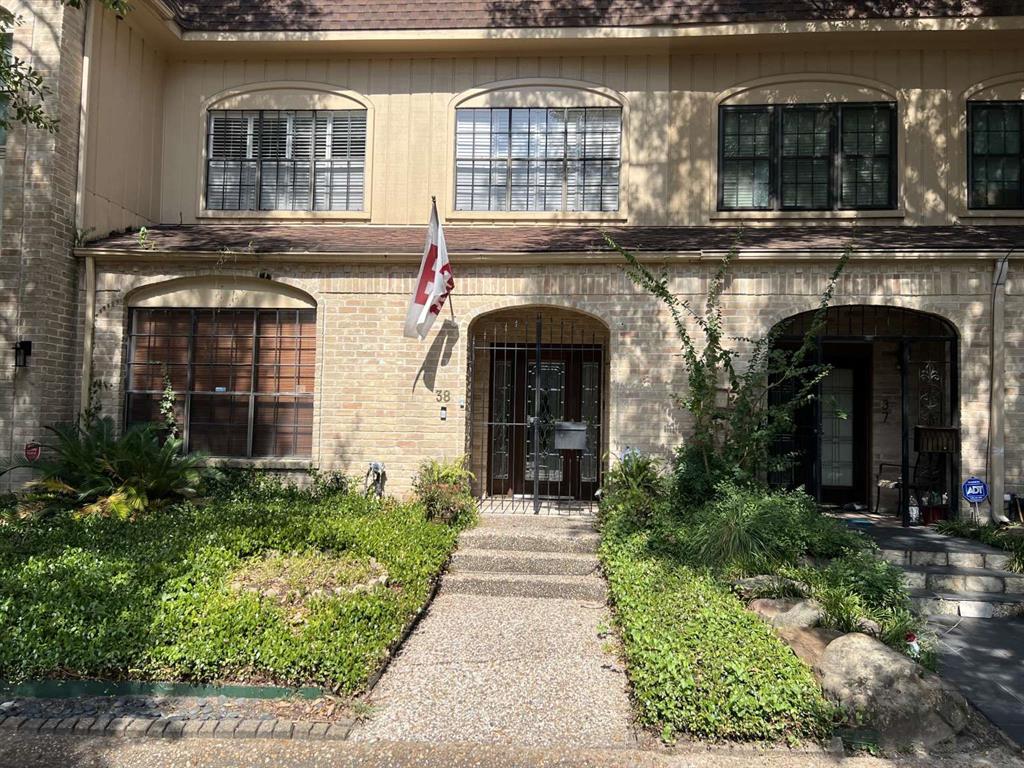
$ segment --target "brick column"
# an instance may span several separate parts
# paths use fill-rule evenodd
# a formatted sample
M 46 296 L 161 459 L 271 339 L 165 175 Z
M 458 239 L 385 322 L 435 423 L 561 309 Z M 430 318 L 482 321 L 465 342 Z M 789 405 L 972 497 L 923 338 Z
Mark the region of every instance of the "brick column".
M 45 107 L 61 121 L 57 134 L 20 126 L 10 129 L 3 180 L 3 218 L 0 233 L 0 383 L 0 463 L 20 454 L 25 442 L 43 437 L 43 425 L 73 420 L 76 406 L 77 296 L 78 268 L 72 253 L 75 236 L 75 208 L 82 62 L 85 12 L 65 8 L 56 0 L 16 0 L 12 9 L 23 21 L 13 32 L 13 51 L 42 74 L 50 90 Z M 12 346 L 19 338 L 33 341 L 33 353 L 26 368 L 14 370 Z M 6 477 L 3 485 L 17 484 L 22 477 Z

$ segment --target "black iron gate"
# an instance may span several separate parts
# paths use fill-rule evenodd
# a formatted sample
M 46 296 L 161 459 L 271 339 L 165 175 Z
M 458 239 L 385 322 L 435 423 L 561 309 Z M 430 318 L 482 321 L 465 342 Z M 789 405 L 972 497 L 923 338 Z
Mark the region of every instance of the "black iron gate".
M 587 318 L 578 319 L 566 312 L 546 312 L 522 312 L 507 318 L 483 322 L 471 336 L 469 360 L 470 450 L 485 511 L 512 513 L 584 513 L 593 511 L 602 478 L 605 334 Z

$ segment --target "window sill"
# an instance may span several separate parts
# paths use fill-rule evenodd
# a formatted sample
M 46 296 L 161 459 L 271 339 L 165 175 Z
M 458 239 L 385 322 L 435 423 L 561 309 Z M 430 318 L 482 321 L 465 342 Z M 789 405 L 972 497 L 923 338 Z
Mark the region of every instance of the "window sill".
M 709 218 L 712 222 L 721 221 L 801 221 L 896 220 L 905 218 L 905 212 L 902 208 L 894 210 L 850 210 L 828 211 L 719 211 L 713 212 Z
M 963 220 L 1005 219 L 1020 219 L 1024 218 L 1024 209 L 995 209 L 991 210 L 977 209 L 973 209 L 956 215 L 958 219 Z
M 275 457 L 257 458 L 233 457 L 216 457 L 212 456 L 203 461 L 205 465 L 226 468 L 252 469 L 286 471 L 306 471 L 312 464 L 311 458 L 297 458 Z
M 606 212 L 532 211 L 447 211 L 444 218 L 448 221 L 493 223 L 508 222 L 560 222 L 569 223 L 592 222 L 609 222 L 624 223 L 629 219 L 624 211 Z
M 226 211 L 202 210 L 197 215 L 197 219 L 240 221 L 312 221 L 321 220 L 350 221 L 369 222 L 371 218 L 369 211 Z

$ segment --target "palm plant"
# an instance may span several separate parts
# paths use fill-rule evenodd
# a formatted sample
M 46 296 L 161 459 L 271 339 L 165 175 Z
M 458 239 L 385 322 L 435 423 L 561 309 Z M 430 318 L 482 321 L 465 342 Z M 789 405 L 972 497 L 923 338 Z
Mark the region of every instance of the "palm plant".
M 42 446 L 49 451 L 42 460 L 34 462 L 21 460 L 4 469 L 0 474 L 19 468 L 31 470 L 40 476 L 29 485 L 30 494 L 47 509 L 52 510 L 71 504 L 75 506 L 77 516 L 97 515 L 129 520 L 148 510 L 173 500 L 194 496 L 204 478 L 216 470 L 204 466 L 206 456 L 199 454 L 184 454 L 182 441 L 174 436 L 162 441 L 158 424 L 134 424 L 118 436 L 113 420 L 108 417 L 94 420 L 84 426 L 77 424 L 48 427 L 55 440 Z

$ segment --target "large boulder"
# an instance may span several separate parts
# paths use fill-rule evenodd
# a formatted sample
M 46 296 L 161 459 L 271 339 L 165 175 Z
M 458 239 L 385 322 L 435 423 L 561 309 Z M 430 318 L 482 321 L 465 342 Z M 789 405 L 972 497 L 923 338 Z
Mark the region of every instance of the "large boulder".
M 777 635 L 789 646 L 798 657 L 814 670 L 830 643 L 844 633 L 838 631 L 819 627 L 812 628 L 792 627 L 777 627 L 775 630 Z
M 886 749 L 899 749 L 907 747 L 928 747 L 951 739 L 967 726 L 970 710 L 967 701 L 956 689 L 912 660 L 864 633 L 850 633 L 842 636 L 829 643 L 814 669 L 827 697 L 839 705 L 854 722 L 878 730 L 880 746 Z
M 809 628 L 817 626 L 822 620 L 822 611 L 820 606 L 817 602 L 808 599 L 770 598 L 761 598 L 749 603 L 748 608 L 775 628 L 788 627 Z

